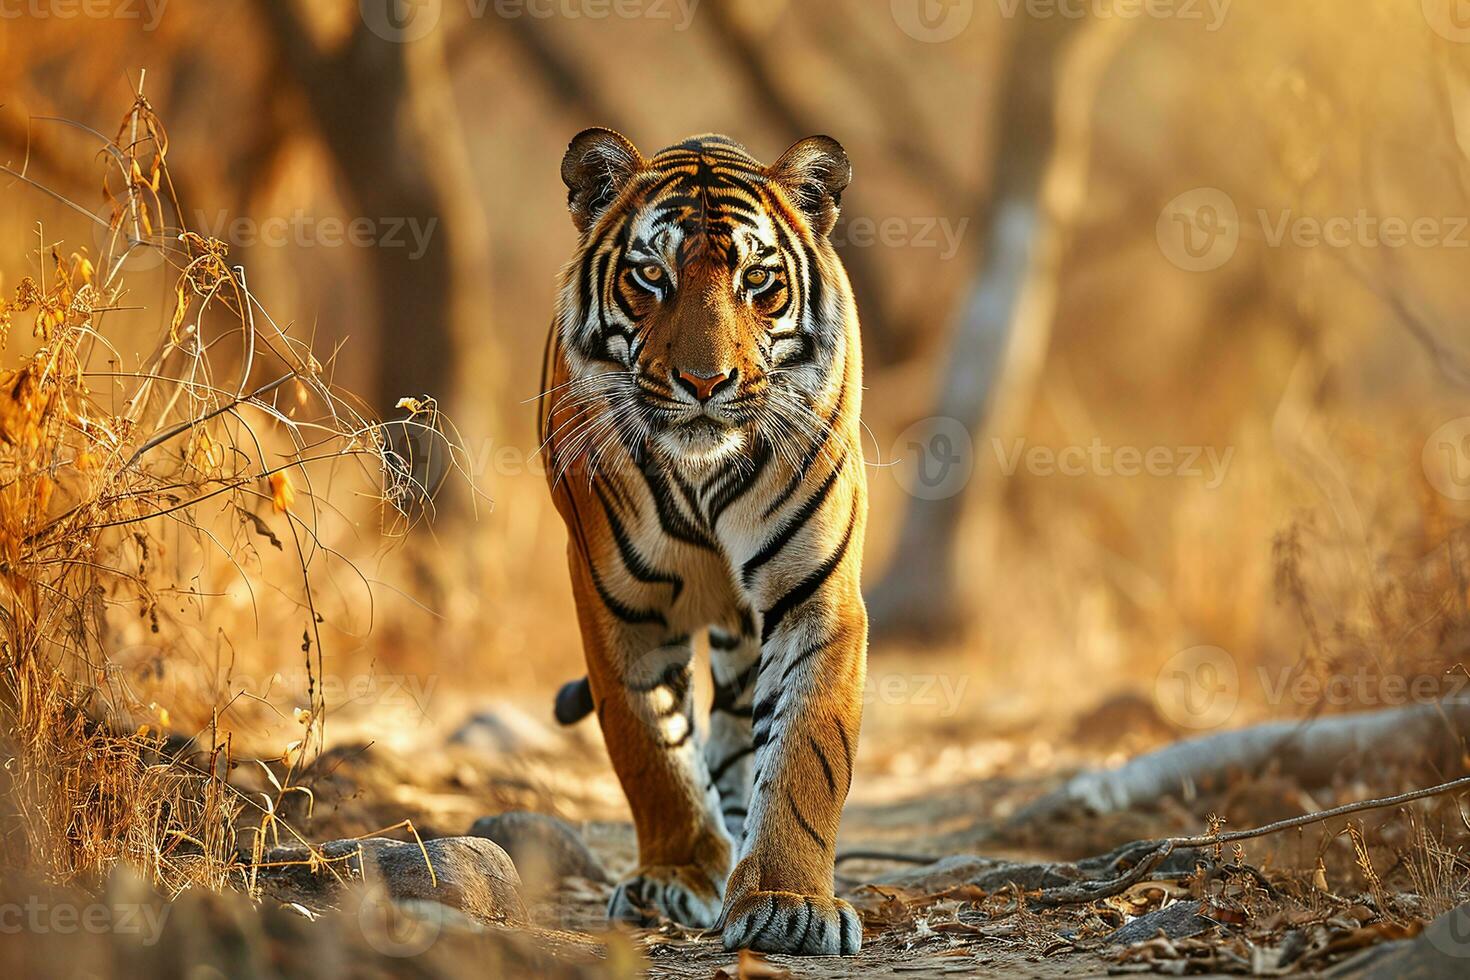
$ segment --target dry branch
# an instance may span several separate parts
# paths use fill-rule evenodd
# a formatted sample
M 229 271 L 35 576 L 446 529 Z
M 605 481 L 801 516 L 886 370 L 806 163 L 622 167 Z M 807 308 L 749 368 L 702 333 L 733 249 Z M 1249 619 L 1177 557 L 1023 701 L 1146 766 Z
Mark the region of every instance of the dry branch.
M 971 885 L 990 893 L 1013 887 L 1027 891 L 1027 901 L 1038 908 L 1088 903 L 1120 894 L 1152 874 L 1177 877 L 1191 873 L 1201 857 L 1196 852 L 1303 827 L 1370 810 L 1388 808 L 1470 788 L 1470 776 L 1397 795 L 1354 802 L 1315 813 L 1288 818 L 1256 828 L 1229 832 L 1131 841 L 1106 854 L 1073 862 L 1022 863 L 959 855 L 932 861 L 930 866 L 880 879 L 880 884 L 931 890 Z M 916 856 L 883 852 L 849 852 L 842 859 L 917 860 Z

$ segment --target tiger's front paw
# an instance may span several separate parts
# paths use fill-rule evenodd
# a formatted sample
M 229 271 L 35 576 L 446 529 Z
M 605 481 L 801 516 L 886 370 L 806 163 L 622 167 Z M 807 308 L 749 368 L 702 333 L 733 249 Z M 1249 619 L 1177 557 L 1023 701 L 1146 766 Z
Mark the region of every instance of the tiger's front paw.
M 721 911 L 725 881 L 722 876 L 716 883 L 701 867 L 691 865 L 661 865 L 640 868 L 617 884 L 608 905 L 608 919 L 644 926 L 656 925 L 661 915 L 684 925 L 699 928 L 708 928 L 714 924 Z
M 855 955 L 861 948 L 862 930 L 860 921 L 852 905 L 839 898 L 806 895 L 782 891 L 753 891 L 735 901 L 726 917 L 722 938 L 726 950 L 746 948 L 761 952 L 812 956 Z

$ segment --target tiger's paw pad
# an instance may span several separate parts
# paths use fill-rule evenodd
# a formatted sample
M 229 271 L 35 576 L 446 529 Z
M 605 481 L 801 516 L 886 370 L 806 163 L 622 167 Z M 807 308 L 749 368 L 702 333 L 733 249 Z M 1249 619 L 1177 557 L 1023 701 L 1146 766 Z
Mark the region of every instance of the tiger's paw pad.
M 645 866 L 616 884 L 608 905 L 608 919 L 643 926 L 654 926 L 661 916 L 687 926 L 707 929 L 715 923 L 722 907 L 723 877 L 717 886 L 704 870 L 696 866 Z
M 745 948 L 768 953 L 816 956 L 855 955 L 861 949 L 862 935 L 861 923 L 852 905 L 845 900 L 778 891 L 754 891 L 737 900 L 729 911 L 722 934 L 723 944 L 728 951 Z

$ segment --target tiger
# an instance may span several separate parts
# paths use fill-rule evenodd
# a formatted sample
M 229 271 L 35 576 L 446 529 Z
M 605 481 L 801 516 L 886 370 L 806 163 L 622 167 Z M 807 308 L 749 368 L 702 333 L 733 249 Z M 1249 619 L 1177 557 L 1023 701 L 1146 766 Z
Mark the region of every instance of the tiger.
M 594 712 L 635 823 L 638 866 L 616 884 L 608 903 L 608 919 L 648 925 L 662 917 L 719 934 L 726 948 L 804 955 L 853 955 L 861 948 L 862 929 L 852 904 L 833 894 L 835 843 L 858 743 L 869 629 L 860 580 L 868 497 L 860 431 L 862 368 L 859 322 L 849 281 L 830 239 L 852 168 L 842 144 L 827 135 L 803 138 L 767 167 L 728 136 L 698 135 L 645 158 L 627 137 L 596 127 L 573 138 L 560 167 L 579 244 L 559 277 L 555 317 L 546 342 L 538 420 L 551 496 L 567 528 L 569 572 L 588 674 L 557 697 L 563 723 Z M 707 630 L 714 694 L 703 739 L 696 723 L 692 692 L 693 637 Z

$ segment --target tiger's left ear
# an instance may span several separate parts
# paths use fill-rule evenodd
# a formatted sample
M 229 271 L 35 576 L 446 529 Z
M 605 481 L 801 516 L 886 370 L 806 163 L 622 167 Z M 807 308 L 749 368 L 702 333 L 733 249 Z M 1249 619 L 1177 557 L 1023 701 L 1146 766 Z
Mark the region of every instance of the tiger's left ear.
M 767 171 L 768 176 L 788 191 L 794 202 L 811 223 L 814 231 L 821 236 L 828 235 L 837 221 L 841 195 L 851 180 L 852 168 L 846 152 L 839 142 L 829 136 L 817 135 L 801 140 L 790 147 Z

